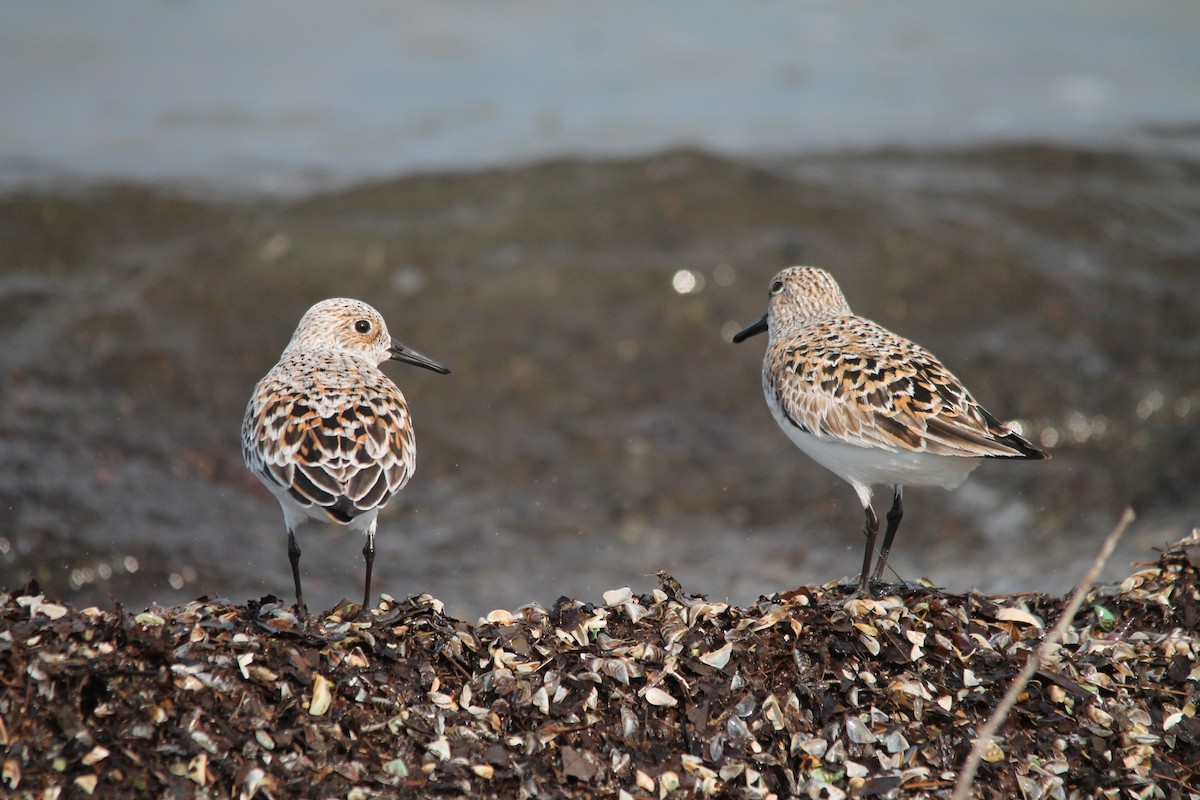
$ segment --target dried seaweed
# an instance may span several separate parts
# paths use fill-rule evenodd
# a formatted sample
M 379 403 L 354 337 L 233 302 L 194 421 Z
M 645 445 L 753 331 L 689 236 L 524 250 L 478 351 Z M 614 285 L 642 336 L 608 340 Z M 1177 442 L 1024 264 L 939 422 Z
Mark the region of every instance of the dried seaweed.
M 203 598 L 181 607 L 138 613 L 73 608 L 43 598 L 34 586 L 0 594 L 0 792 L 19 797 L 193 797 L 234 798 L 444 796 L 498 797 L 910 797 L 947 795 L 979 727 L 1066 602 L 1060 597 L 1032 594 L 990 598 L 907 586 L 880 600 L 849 599 L 847 586 L 807 587 L 739 608 L 689 595 L 665 574 L 654 591 L 613 590 L 597 605 L 574 600 L 493 612 L 474 625 L 447 617 L 437 599 L 424 595 L 400 602 L 387 598 L 360 623 L 331 612 L 305 626 L 275 597 L 241 606 Z M 978 797 L 1172 797 L 1200 791 L 1200 578 L 1200 543 L 1193 539 L 1170 548 L 1119 585 L 1098 588 L 1022 696 L 986 757 L 975 788 Z

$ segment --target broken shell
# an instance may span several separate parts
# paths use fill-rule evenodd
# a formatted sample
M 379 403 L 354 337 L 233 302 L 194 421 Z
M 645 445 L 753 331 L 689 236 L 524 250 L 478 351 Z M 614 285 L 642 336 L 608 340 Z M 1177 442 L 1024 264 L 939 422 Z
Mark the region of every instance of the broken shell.
M 668 652 L 678 652 L 676 645 L 690 630 L 686 624 L 681 620 L 677 614 L 672 614 L 663 623 L 661 628 L 662 636 Z
M 622 734 L 624 738 L 628 739 L 634 736 L 639 727 L 639 719 L 629 708 L 621 707 Z
M 625 604 L 633 599 L 633 593 L 630 587 L 622 587 L 622 588 L 610 590 L 603 593 L 603 597 L 605 604 L 611 607 L 615 607 Z
M 649 609 L 636 602 L 630 602 L 623 605 L 624 610 L 632 623 L 636 624 L 645 616 L 649 613 Z
M 542 714 L 549 715 L 549 696 L 544 685 L 534 692 L 532 699 L 532 704 L 540 710 Z
M 516 620 L 514 616 L 510 611 L 503 609 L 497 609 L 488 613 L 484 620 L 484 622 L 502 626 L 510 626 L 514 624 Z
M 872 656 L 878 656 L 881 651 L 881 646 L 879 642 L 875 637 L 862 633 L 858 637 L 859 641 Z
M 322 716 L 327 713 L 332 703 L 332 695 L 330 691 L 332 683 L 319 673 L 313 673 L 313 695 L 307 712 L 312 716 Z
M 1005 760 L 1006 756 L 1002 748 L 994 739 L 990 739 L 985 745 L 982 750 L 982 759 L 990 763 L 998 763 Z
M 773 728 L 777 731 L 783 730 L 785 726 L 785 717 L 776 695 L 770 694 L 763 702 L 763 715 L 771 724 Z
M 848 715 L 845 720 L 845 727 L 848 739 L 856 744 L 870 744 L 877 742 L 877 736 L 856 716 L 852 715 Z
M 594 659 L 597 664 L 592 667 L 593 670 L 609 676 L 621 683 L 625 685 L 629 685 L 630 677 L 630 672 L 629 665 L 624 658 L 608 658 L 606 659 Z
M 774 626 L 788 617 L 788 613 L 782 608 L 778 606 L 772 606 L 769 611 L 749 626 L 752 632 L 758 632 Z
M 1034 626 L 1040 629 L 1044 629 L 1044 623 L 1041 619 L 1022 609 L 1007 607 L 1002 607 L 996 612 L 995 619 L 1002 621 L 1011 621 Z
M 17 598 L 18 605 L 28 609 L 30 618 L 40 614 L 52 620 L 58 620 L 68 612 L 68 608 L 60 604 L 45 602 L 44 594 L 23 596 Z
M 107 748 L 98 745 L 82 757 L 81 763 L 87 766 L 91 766 L 107 758 L 110 752 Z
M 701 599 L 694 599 L 687 602 L 682 615 L 685 622 L 690 626 L 694 626 L 708 619 L 715 618 L 728 610 L 728 604 L 722 603 L 711 603 Z
M 637 786 L 645 791 L 653 793 L 656 787 L 654 779 L 642 770 L 637 770 L 635 774 L 635 782 Z
M 655 706 L 668 707 L 675 707 L 678 702 L 671 694 L 656 686 L 646 689 L 643 695 L 648 702 Z
M 1088 719 L 1095 724 L 1105 728 L 1110 728 L 1114 721 L 1113 716 L 1097 706 L 1093 704 L 1087 706 L 1084 712 Z
M 723 646 L 717 649 L 703 654 L 699 656 L 699 660 L 709 666 L 719 669 L 723 669 L 729 662 L 732 652 L 732 643 L 726 642 Z
M 193 730 L 190 738 L 209 753 L 215 755 L 219 749 L 211 737 L 204 730 Z
M 209 780 L 207 771 L 208 755 L 205 753 L 201 753 L 192 759 L 188 764 L 186 770 L 186 777 L 201 787 L 206 786 Z
M 445 736 L 440 736 L 426 746 L 427 751 L 436 756 L 440 761 L 450 761 L 451 753 L 449 742 Z
M 844 604 L 843 609 L 849 616 L 855 618 L 870 615 L 876 612 L 878 606 L 876 601 L 869 599 L 856 597 L 849 600 Z
M 924 699 L 933 700 L 932 696 L 926 687 L 920 682 L 907 678 L 900 677 L 894 680 L 887 687 L 889 690 L 903 693 Z
M 436 707 L 453 711 L 459 708 L 458 704 L 452 696 L 444 693 L 431 691 L 427 693 L 427 697 Z
M 1177 708 L 1169 705 L 1164 705 L 1163 711 L 1167 712 L 1163 718 L 1162 728 L 1165 733 L 1182 721 L 1184 717 L 1183 712 Z
M 244 796 L 247 798 L 253 798 L 262 787 L 268 784 L 267 774 L 261 768 L 255 767 L 249 770 L 245 775 L 242 782 L 244 789 Z

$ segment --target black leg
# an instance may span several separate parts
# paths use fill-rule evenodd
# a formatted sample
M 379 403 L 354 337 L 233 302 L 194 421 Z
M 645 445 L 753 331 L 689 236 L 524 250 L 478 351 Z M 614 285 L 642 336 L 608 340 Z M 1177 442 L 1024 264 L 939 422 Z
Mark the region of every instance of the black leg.
M 865 513 L 865 521 L 864 534 L 867 540 L 864 553 L 863 566 L 856 596 L 864 598 L 871 596 L 870 585 L 870 571 L 875 541 L 878 531 L 878 521 L 871 505 L 866 505 L 864 509 Z
M 886 529 L 879 560 L 874 571 L 873 579 L 877 581 L 881 578 L 890 552 L 891 546 L 902 517 L 903 512 L 900 487 L 893 487 L 894 501 L 892 506 L 886 517 L 888 524 Z
M 370 606 L 371 596 L 371 589 L 372 571 L 375 554 L 375 533 L 373 525 L 371 529 L 367 532 L 367 538 L 362 551 L 366 565 L 364 597 L 362 605 L 359 612 L 360 617 L 365 614 Z
M 299 563 L 301 551 L 298 545 L 293 531 L 289 529 L 288 534 L 288 554 L 293 574 L 295 592 L 297 604 L 301 617 L 307 618 L 307 610 L 302 596 L 301 583 L 299 573 Z

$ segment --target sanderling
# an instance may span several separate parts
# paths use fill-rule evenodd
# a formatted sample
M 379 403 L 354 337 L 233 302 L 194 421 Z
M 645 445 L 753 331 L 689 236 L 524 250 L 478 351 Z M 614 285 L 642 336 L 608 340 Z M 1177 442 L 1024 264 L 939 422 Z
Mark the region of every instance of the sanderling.
M 984 410 L 956 377 L 927 350 L 853 313 L 836 282 L 824 269 L 793 266 L 778 273 L 771 284 L 767 314 L 732 337 L 735 344 L 767 330 L 768 343 L 763 366 L 763 391 L 774 418 L 791 440 L 810 457 L 852 485 L 865 511 L 866 547 L 857 595 L 869 596 L 871 580 L 880 580 L 902 513 L 902 488 L 906 485 L 933 485 L 951 489 L 961 484 L 982 458 L 1044 459 L 1050 457 Z M 882 484 L 892 487 L 893 503 L 875 571 L 869 575 L 879 523 L 871 505 L 872 486 Z
M 316 303 L 304 314 L 279 361 L 256 386 L 246 410 L 242 428 L 243 457 L 248 469 L 273 493 L 282 507 L 288 536 L 288 553 L 293 573 L 297 606 L 306 615 L 298 566 L 301 553 L 294 536 L 298 527 L 310 521 L 338 523 L 367 535 L 363 551 L 366 567 L 363 613 L 369 608 L 377 513 L 406 483 L 414 472 L 416 449 L 412 422 L 403 393 L 378 367 L 386 360 L 399 360 L 447 375 L 450 369 L 391 338 L 381 314 L 367 303 L 337 297 Z

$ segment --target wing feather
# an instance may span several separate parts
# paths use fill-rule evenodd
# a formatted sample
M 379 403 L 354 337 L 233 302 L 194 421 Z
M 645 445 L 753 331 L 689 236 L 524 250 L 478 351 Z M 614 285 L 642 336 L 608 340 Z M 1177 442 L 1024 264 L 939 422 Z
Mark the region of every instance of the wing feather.
M 958 379 L 926 350 L 868 321 L 852 317 L 840 317 L 808 328 L 802 341 L 781 341 L 768 351 L 766 380 L 782 410 L 794 424 L 819 438 L 832 438 L 865 447 L 966 457 L 1045 457 L 1042 453 L 997 420 L 978 404 Z
M 357 515 L 382 507 L 411 478 L 415 457 L 415 443 L 406 402 L 399 388 L 380 372 L 358 374 L 358 382 L 348 382 L 345 363 L 317 364 L 321 369 L 310 369 L 306 384 L 289 383 L 282 378 L 288 371 L 282 362 L 259 383 L 243 423 L 243 455 L 248 467 L 266 483 L 282 488 L 300 504 L 321 506 L 336 522 L 348 523 Z

